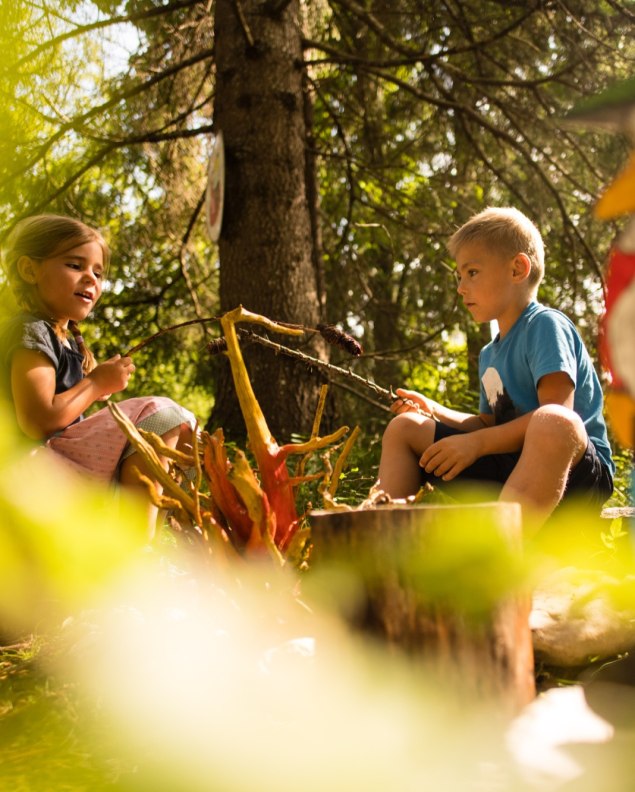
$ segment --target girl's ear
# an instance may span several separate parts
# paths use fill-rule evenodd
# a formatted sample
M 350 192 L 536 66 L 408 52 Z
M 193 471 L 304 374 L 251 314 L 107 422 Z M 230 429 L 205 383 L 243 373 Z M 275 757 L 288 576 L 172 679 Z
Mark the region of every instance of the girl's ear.
M 518 281 L 525 280 L 529 275 L 531 268 L 531 262 L 528 256 L 524 253 L 518 253 L 514 258 L 512 264 L 512 270 L 514 279 Z
M 19 274 L 23 280 L 30 284 L 35 284 L 37 279 L 37 264 L 33 259 L 23 254 L 17 261 L 17 269 Z

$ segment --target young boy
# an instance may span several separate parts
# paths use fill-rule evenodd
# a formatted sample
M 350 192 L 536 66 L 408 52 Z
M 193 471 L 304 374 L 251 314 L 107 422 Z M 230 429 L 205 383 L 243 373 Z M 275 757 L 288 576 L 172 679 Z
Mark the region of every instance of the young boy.
M 435 484 L 457 480 L 499 484 L 501 500 L 518 501 L 530 511 L 537 525 L 544 521 L 564 497 L 573 495 L 599 507 L 612 494 L 614 467 L 602 412 L 603 400 L 601 387 L 588 353 L 572 322 L 559 311 L 542 306 L 536 300 L 538 286 L 544 275 L 544 249 L 540 232 L 526 216 L 512 208 L 489 208 L 472 217 L 450 239 L 447 246 L 457 265 L 458 293 L 476 322 L 498 321 L 499 335 L 480 351 L 479 368 L 481 390 L 478 416 L 454 411 L 414 391 L 396 390 L 400 399 L 392 406 L 396 416 L 385 430 L 377 485 L 394 499 L 414 495 L 425 481 Z

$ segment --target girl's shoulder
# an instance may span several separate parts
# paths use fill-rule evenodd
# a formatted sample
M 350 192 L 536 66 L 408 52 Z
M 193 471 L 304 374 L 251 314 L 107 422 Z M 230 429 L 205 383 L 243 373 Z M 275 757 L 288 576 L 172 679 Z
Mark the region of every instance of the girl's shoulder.
M 31 349 L 42 352 L 55 361 L 59 358 L 61 342 L 57 337 L 54 328 L 50 322 L 42 318 L 26 312 L 21 312 L 10 317 L 3 322 L 0 328 L 0 347 L 5 361 L 11 358 L 12 353 L 21 348 Z
M 40 332 L 44 332 L 47 327 L 51 327 L 50 323 L 43 318 L 27 312 L 18 312 L 4 319 L 1 326 L 3 331 L 7 331 L 11 329 L 20 329 L 28 327 L 38 328 Z

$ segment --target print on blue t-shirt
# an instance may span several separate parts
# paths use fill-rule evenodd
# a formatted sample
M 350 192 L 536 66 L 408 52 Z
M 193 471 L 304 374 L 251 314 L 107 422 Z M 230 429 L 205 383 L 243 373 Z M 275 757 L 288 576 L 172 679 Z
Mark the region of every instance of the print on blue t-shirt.
M 518 417 L 539 407 L 537 388 L 539 380 L 548 373 L 565 372 L 574 384 L 574 409 L 582 418 L 588 435 L 602 461 L 613 474 L 615 470 L 602 411 L 603 397 L 601 386 L 589 355 L 573 323 L 562 312 L 531 302 L 503 339 L 497 338 L 482 348 L 479 359 L 479 373 L 481 384 L 480 409 L 483 414 L 493 414 L 497 425 Z

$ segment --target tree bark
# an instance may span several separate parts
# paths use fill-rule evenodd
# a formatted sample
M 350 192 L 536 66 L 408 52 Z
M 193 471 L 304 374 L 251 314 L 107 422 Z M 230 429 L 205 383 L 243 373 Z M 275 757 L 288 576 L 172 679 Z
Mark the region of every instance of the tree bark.
M 228 311 L 239 305 L 275 320 L 314 327 L 320 322 L 320 298 L 313 247 L 316 230 L 312 229 L 307 184 L 306 122 L 303 93 L 303 70 L 298 0 L 291 1 L 277 13 L 269 12 L 261 0 L 217 0 L 215 14 L 216 58 L 217 73 L 214 126 L 224 133 L 226 170 L 224 218 L 219 242 L 221 310 Z M 253 344 L 244 354 L 254 391 L 273 434 L 285 442 L 293 432 L 310 432 L 320 383 L 318 377 L 301 364 Z M 227 437 L 243 438 L 244 428 L 227 366 L 223 365 L 210 424 L 223 427 Z M 326 358 L 324 344 L 312 334 L 303 345 L 308 353 Z
M 314 571 L 340 565 L 357 579 L 356 602 L 343 604 L 352 625 L 400 649 L 420 661 L 439 678 L 471 696 L 498 697 L 513 712 L 535 697 L 532 638 L 529 626 L 530 594 L 506 594 L 498 598 L 484 598 L 476 614 L 474 600 L 491 590 L 492 577 L 507 572 L 483 561 L 482 549 L 473 556 L 464 556 L 455 527 L 461 525 L 478 537 L 487 536 L 490 541 L 485 547 L 503 562 L 521 551 L 521 517 L 519 504 L 491 503 L 466 506 L 383 507 L 349 512 L 316 512 L 311 515 Z M 486 565 L 479 578 L 478 558 Z

